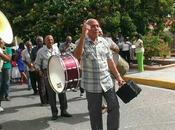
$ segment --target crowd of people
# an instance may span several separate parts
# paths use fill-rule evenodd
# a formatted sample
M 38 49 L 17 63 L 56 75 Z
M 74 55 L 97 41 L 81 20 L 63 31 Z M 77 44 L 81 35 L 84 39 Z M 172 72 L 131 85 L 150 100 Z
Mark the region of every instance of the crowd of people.
M 95 19 L 89 19 L 85 21 L 82 28 L 82 32 L 79 39 L 74 43 L 72 41 L 72 37 L 67 35 L 65 42 L 61 44 L 55 43 L 53 35 L 48 35 L 43 38 L 42 36 L 37 36 L 35 40 L 35 47 L 31 41 L 27 41 L 19 44 L 19 49 L 13 50 L 9 47 L 5 46 L 3 39 L 0 39 L 0 76 L 1 80 L 0 89 L 0 101 L 10 101 L 9 91 L 10 81 L 14 82 L 18 82 L 27 84 L 29 90 L 33 89 L 33 95 L 39 95 L 42 107 L 49 104 L 51 109 L 52 120 L 56 120 L 58 117 L 58 111 L 56 103 L 56 97 L 57 93 L 53 90 L 48 80 L 48 75 L 47 71 L 49 58 L 54 55 L 58 55 L 71 54 L 80 62 L 81 82 L 79 85 L 81 98 L 86 92 L 86 98 L 88 103 L 88 107 L 90 118 L 90 122 L 92 130 L 103 130 L 102 117 L 102 108 L 103 104 L 102 98 L 106 101 L 107 110 L 108 114 L 107 123 L 107 130 L 117 130 L 119 127 L 119 103 L 117 98 L 116 91 L 114 86 L 118 83 L 118 88 L 122 86 L 125 82 L 122 77 L 117 68 L 116 64 L 113 59 L 113 54 L 119 54 L 127 61 L 130 66 L 132 59 L 136 56 L 138 63 L 138 71 L 144 71 L 143 62 L 143 57 L 144 53 L 143 42 L 137 34 L 135 40 L 132 44 L 128 36 L 124 38 L 119 37 L 115 43 L 110 36 L 105 35 L 100 27 L 99 22 Z M 73 117 L 67 110 L 68 106 L 66 95 L 66 91 L 61 93 L 58 93 L 58 96 L 60 104 L 60 110 L 61 116 L 66 117 Z M 0 103 L 0 111 L 3 111 L 3 108 Z M 73 89 L 72 91 L 78 91 Z

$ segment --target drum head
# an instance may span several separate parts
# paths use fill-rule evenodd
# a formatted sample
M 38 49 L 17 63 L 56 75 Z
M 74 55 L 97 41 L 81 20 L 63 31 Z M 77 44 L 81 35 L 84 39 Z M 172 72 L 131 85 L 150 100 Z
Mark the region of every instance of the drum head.
M 54 91 L 59 93 L 63 92 L 65 84 L 65 78 L 64 69 L 63 67 L 61 58 L 58 56 L 54 56 L 56 55 L 52 56 L 51 56 L 49 60 L 48 67 L 48 78 L 50 85 L 53 89 Z

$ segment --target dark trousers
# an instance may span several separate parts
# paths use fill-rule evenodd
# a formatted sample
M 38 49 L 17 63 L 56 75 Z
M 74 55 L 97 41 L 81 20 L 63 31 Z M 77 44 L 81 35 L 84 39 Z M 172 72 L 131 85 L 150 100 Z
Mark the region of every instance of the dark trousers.
M 84 93 L 84 89 L 81 87 L 80 88 L 80 92 L 83 93 Z
M 56 93 L 51 87 L 48 81 L 47 73 L 45 71 L 44 74 L 45 80 L 44 80 L 48 94 L 49 103 L 51 108 L 52 116 L 56 116 L 58 114 L 58 110 L 56 104 Z M 58 96 L 60 104 L 60 108 L 62 112 L 63 111 L 67 110 L 67 106 L 68 108 L 67 103 L 66 93 L 59 93 Z
M 81 94 L 82 93 L 84 93 L 84 90 L 81 86 L 81 81 L 79 81 L 79 86 Z M 80 78 L 82 74 L 81 75 L 82 72 L 80 68 Z
M 40 98 L 41 104 L 47 104 L 48 102 L 48 93 L 46 89 L 45 83 L 44 79 L 45 80 L 44 76 L 39 75 L 39 74 L 37 71 L 36 73 L 38 85 L 38 89 Z
M 119 51 L 119 55 L 122 56 L 123 54 L 123 52 L 121 48 Z
M 38 92 L 37 85 L 37 79 L 36 72 L 34 71 L 29 71 L 30 80 L 31 82 L 32 88 L 35 94 L 36 93 Z
M 130 58 L 131 60 L 130 55 L 130 51 L 128 50 L 129 51 L 124 51 L 122 52 L 122 56 L 128 63 L 130 66 Z
M 10 71 L 12 70 L 4 68 L 2 69 L 1 82 L 0 80 L 1 84 L 0 91 L 0 96 L 1 98 L 6 97 L 10 96 L 9 95 L 10 80 Z
M 90 121 L 92 130 L 103 130 L 102 117 L 101 106 L 102 108 L 102 97 L 103 95 L 106 100 L 108 108 L 107 123 L 107 130 L 118 130 L 119 126 L 119 106 L 118 99 L 117 97 L 114 89 L 111 89 L 106 92 L 100 93 L 94 93 L 86 92 L 86 95 L 88 103 L 88 108 L 90 117 Z

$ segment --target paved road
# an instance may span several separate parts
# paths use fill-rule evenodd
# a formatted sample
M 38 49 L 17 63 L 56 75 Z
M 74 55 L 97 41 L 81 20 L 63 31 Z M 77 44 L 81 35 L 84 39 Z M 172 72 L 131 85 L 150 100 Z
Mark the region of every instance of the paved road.
M 28 91 L 26 86 L 21 86 L 17 85 L 11 87 L 11 102 L 2 102 L 2 105 L 5 109 L 5 111 L 0 113 L 0 124 L 2 124 L 3 128 L 2 130 L 90 130 L 89 117 L 88 115 L 86 99 L 79 98 L 79 92 L 67 92 L 68 102 L 69 107 L 68 111 L 73 114 L 73 118 L 59 118 L 55 121 L 51 121 L 50 118 L 51 113 L 50 111 L 50 107 L 48 106 L 41 107 L 39 103 L 39 96 L 32 96 L 32 91 Z M 120 107 L 121 115 L 120 130 L 175 130 L 175 92 L 172 90 L 158 88 L 142 85 L 141 84 L 142 91 L 139 96 L 126 105 L 120 99 Z M 104 120 L 104 130 L 106 130 L 106 119 L 107 113 L 103 114 Z M 58 105 L 59 108 L 59 102 Z

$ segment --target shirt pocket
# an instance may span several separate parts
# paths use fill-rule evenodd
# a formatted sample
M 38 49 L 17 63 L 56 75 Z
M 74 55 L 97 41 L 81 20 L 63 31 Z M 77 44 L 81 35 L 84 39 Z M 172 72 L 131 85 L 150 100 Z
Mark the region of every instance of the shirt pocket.
M 101 59 L 103 61 L 107 60 L 106 53 L 107 51 L 105 47 L 102 47 L 98 49 L 98 54 L 97 55 L 98 59 Z
M 96 60 L 97 58 L 94 53 L 90 51 L 87 51 L 84 53 L 86 58 L 90 60 Z

